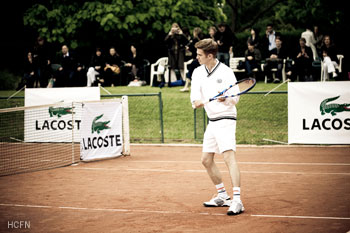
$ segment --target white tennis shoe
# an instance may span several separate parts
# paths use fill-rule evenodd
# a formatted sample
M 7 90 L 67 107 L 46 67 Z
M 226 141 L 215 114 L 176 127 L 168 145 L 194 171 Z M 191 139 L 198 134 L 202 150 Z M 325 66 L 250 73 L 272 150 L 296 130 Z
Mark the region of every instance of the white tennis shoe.
M 237 201 L 238 200 L 232 200 L 231 205 L 230 203 L 230 208 L 228 210 L 227 215 L 236 215 L 241 213 L 245 211 L 243 204 L 241 200 Z
M 204 206 L 207 207 L 226 207 L 230 206 L 231 201 L 230 197 L 227 197 L 226 199 L 218 195 L 214 195 L 212 199 L 209 201 L 203 203 Z

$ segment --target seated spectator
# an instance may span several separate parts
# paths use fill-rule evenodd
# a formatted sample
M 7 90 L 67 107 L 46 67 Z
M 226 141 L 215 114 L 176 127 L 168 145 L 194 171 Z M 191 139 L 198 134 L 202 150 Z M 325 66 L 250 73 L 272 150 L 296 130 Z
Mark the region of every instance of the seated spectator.
M 271 79 L 272 74 L 271 69 L 276 68 L 277 70 L 275 77 L 276 78 L 272 81 L 275 83 L 281 82 L 280 81 L 282 77 L 283 63 L 285 61 L 283 60 L 287 58 L 287 50 L 282 46 L 282 42 L 281 37 L 277 36 L 275 40 L 276 47 L 269 52 L 269 55 L 264 66 L 264 71 L 268 78 L 268 81 L 272 80 Z
M 323 74 L 326 78 L 326 80 L 329 80 L 330 76 L 333 78 L 337 77 L 336 69 L 338 66 L 339 61 L 337 57 L 337 50 L 334 44 L 333 44 L 329 35 L 325 35 L 323 40 L 323 44 L 321 48 L 323 57 L 323 63 L 322 61 L 323 69 Z
M 214 26 L 210 26 L 208 31 L 209 33 L 208 38 L 210 38 L 214 40 L 215 42 L 215 35 L 217 31 L 217 28 Z
M 106 58 L 106 64 L 104 68 L 105 73 L 104 78 L 105 76 L 104 83 L 106 86 L 109 85 L 113 87 L 113 86 L 118 85 L 116 84 L 122 85 L 121 67 L 123 66 L 125 62 L 121 59 L 120 55 L 119 55 L 114 47 L 110 47 L 109 54 Z
M 260 50 L 255 47 L 253 43 L 252 45 L 249 41 L 247 44 L 248 45 L 248 49 L 245 52 L 245 67 L 246 73 L 248 77 L 253 77 L 253 71 L 255 68 L 260 69 L 261 54 Z
M 305 38 L 300 38 L 299 41 L 299 46 L 298 48 L 296 57 L 294 58 L 295 64 L 294 66 L 296 75 L 298 75 L 300 80 L 303 81 L 313 81 L 312 74 L 311 76 L 312 71 L 313 53 L 310 47 L 306 46 L 306 42 Z
M 105 64 L 105 59 L 100 48 L 96 48 L 95 54 L 92 56 L 87 74 L 87 86 L 89 87 L 94 86 L 97 80 L 97 77 L 102 80 L 103 80 L 103 76 Z
M 74 86 L 75 84 L 75 77 L 76 73 L 82 71 L 83 67 L 79 64 L 78 63 L 76 58 L 74 54 L 70 52 L 69 53 L 69 49 L 67 45 L 63 45 L 61 51 L 62 53 L 60 57 L 59 62 L 60 66 L 56 74 L 56 79 L 55 86 L 60 87 Z
M 38 82 L 37 70 L 37 66 L 33 60 L 32 53 L 33 52 L 28 52 L 26 58 L 24 62 L 24 74 L 16 90 L 20 90 L 21 89 L 25 86 L 28 88 L 32 88 L 34 87 L 34 83 Z
M 125 68 L 127 76 L 127 80 L 131 80 L 130 79 L 134 82 L 138 82 L 140 81 L 141 73 L 143 72 L 142 68 L 143 64 L 143 60 L 141 55 L 140 52 L 137 51 L 136 44 L 135 46 L 134 44 L 130 46 L 130 52 L 131 52 L 127 60 L 127 63 L 125 64 Z

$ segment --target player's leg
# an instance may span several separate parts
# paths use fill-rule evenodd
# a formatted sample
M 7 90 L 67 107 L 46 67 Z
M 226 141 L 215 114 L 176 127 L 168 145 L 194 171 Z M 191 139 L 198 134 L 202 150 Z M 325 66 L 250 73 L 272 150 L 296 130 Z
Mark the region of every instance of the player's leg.
M 228 195 L 222 182 L 222 176 L 220 171 L 216 165 L 215 161 L 214 160 L 214 153 L 210 152 L 203 152 L 202 157 L 202 163 L 204 167 L 205 167 L 210 178 L 216 187 L 217 191 L 217 195 L 213 195 L 215 196 L 209 201 L 203 203 L 204 206 L 209 207 L 214 207 L 229 206 L 230 204 L 230 198 Z
M 240 190 L 241 192 L 240 185 L 240 172 L 236 158 L 235 151 L 231 150 L 226 150 L 228 151 L 223 152 L 224 159 L 227 167 L 228 168 L 232 183 L 233 189 L 233 199 L 231 203 L 230 207 L 227 213 L 229 215 L 235 215 L 240 213 L 244 211 L 244 207 L 242 202 L 240 198 Z

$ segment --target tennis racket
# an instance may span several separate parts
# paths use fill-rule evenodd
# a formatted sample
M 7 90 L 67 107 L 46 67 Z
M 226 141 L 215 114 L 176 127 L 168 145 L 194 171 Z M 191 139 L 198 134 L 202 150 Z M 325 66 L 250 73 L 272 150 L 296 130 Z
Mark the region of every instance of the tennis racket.
M 230 85 L 229 87 L 225 89 L 215 96 L 211 98 L 207 101 L 202 104 L 206 104 L 217 99 L 222 98 L 227 98 L 232 97 L 239 96 L 246 93 L 252 89 L 256 84 L 256 80 L 253 78 L 248 78 L 237 81 L 235 84 Z M 236 91 L 228 95 L 227 94 L 226 92 L 232 88 Z

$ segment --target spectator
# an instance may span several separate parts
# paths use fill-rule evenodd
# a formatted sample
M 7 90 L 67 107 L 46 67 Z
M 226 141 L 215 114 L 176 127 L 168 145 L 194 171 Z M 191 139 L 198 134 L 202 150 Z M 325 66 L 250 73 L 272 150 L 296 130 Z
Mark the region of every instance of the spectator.
M 312 70 L 313 54 L 311 48 L 306 45 L 306 39 L 304 38 L 300 38 L 299 41 L 299 45 L 295 59 L 295 67 L 296 75 L 298 75 L 300 80 L 305 81 L 313 81 L 312 74 L 311 76 Z
M 316 42 L 315 44 L 318 56 L 318 57 L 322 57 L 322 53 L 321 49 L 323 40 L 323 35 L 320 31 L 318 26 L 316 24 L 314 27 L 314 31 L 313 31 Z
M 89 87 L 93 86 L 96 80 L 96 79 L 98 75 L 99 80 L 105 81 L 103 79 L 104 68 L 105 66 L 105 58 L 102 54 L 102 52 L 101 48 L 97 47 L 95 51 L 95 54 L 92 56 L 87 74 L 87 86 Z
M 254 28 L 251 28 L 250 31 L 251 35 L 248 37 L 247 42 L 248 43 L 258 49 L 259 49 L 260 41 L 259 37 L 259 33 L 258 29 Z
M 109 48 L 109 54 L 106 58 L 106 64 L 104 68 L 105 73 L 104 77 L 105 77 L 104 81 L 105 85 L 109 85 L 113 87 L 118 84 L 122 85 L 121 67 L 123 66 L 125 62 L 121 59 L 120 55 L 119 55 L 114 47 Z
M 56 81 L 55 86 L 62 87 L 70 86 L 74 86 L 74 79 L 77 71 L 82 71 L 82 66 L 78 65 L 77 60 L 74 54 L 70 52 L 69 53 L 69 49 L 67 45 L 63 45 L 61 51 L 62 53 L 59 60 L 60 67 L 58 69 L 57 77 Z
M 338 77 L 337 76 L 337 74 L 335 68 L 337 68 L 339 62 L 337 56 L 337 50 L 334 44 L 333 44 L 329 35 L 325 35 L 323 40 L 323 44 L 321 48 L 323 57 L 323 63 L 322 61 L 323 69 L 323 75 L 325 76 L 326 80 L 329 80 L 329 74 L 331 74 L 332 78 Z
M 282 46 L 282 42 L 281 37 L 277 36 L 275 40 L 276 47 L 270 51 L 268 58 L 267 57 L 266 62 L 264 65 L 264 71 L 268 78 L 268 81 L 271 80 L 271 69 L 276 68 L 277 68 L 277 70 L 275 78 L 273 81 L 275 83 L 281 82 L 280 81 L 282 77 L 282 72 L 284 59 L 288 58 L 287 57 L 287 53 L 286 49 Z
M 275 41 L 276 37 L 276 33 L 273 29 L 273 25 L 272 24 L 268 24 L 266 27 L 266 31 L 265 33 L 266 35 L 264 41 L 265 46 L 264 47 L 263 52 L 267 55 L 271 54 L 271 51 L 276 48 L 276 44 Z
M 28 88 L 33 88 L 38 78 L 38 77 L 36 74 L 36 73 L 38 69 L 36 65 L 33 60 L 32 53 L 33 52 L 28 52 L 26 58 L 24 62 L 24 74 L 16 90 L 20 90 L 21 89 L 25 86 Z
M 129 77 L 130 75 L 133 82 L 139 82 L 140 80 L 141 75 L 140 75 L 143 70 L 142 71 L 143 60 L 141 55 L 138 51 L 135 44 L 134 46 L 134 44 L 130 46 L 130 50 L 131 52 L 127 60 L 127 62 L 125 65 L 126 71 Z
M 168 34 L 165 39 L 168 49 L 168 64 L 170 72 L 170 83 L 173 72 L 176 76 L 176 79 L 180 81 L 183 80 L 181 74 L 181 70 L 183 73 L 185 58 L 185 47 L 188 43 L 188 41 L 186 37 L 183 33 L 180 27 L 177 23 L 173 23 L 171 28 Z
M 188 66 L 188 71 L 186 75 L 186 81 L 185 85 L 183 89 L 180 89 L 180 91 L 185 92 L 189 91 L 189 85 L 191 81 L 192 74 L 195 68 L 196 68 L 200 65 L 196 57 L 197 57 L 197 54 L 195 46 L 196 43 L 204 38 L 202 31 L 199 27 L 195 27 L 193 31 L 193 38 L 186 47 L 191 53 L 192 55 L 192 61 Z
M 51 61 L 51 57 L 49 45 L 48 45 L 43 37 L 38 37 L 33 50 L 32 57 L 36 66 L 36 74 L 40 84 L 40 87 L 46 87 L 48 83 L 48 79 L 50 78 L 51 74 L 51 67 L 50 69 Z
M 210 26 L 209 29 L 209 34 L 208 38 L 210 38 L 214 40 L 215 42 L 215 35 L 217 31 L 216 27 L 214 26 Z
M 261 59 L 261 54 L 260 50 L 255 47 L 253 43 L 252 45 L 249 41 L 247 44 L 248 48 L 245 52 L 245 69 L 248 77 L 253 77 L 253 69 L 257 68 L 258 70 L 260 66 L 259 66 Z
M 228 66 L 229 66 L 229 62 L 230 56 L 229 52 L 233 42 L 233 34 L 231 30 L 226 24 L 222 23 L 218 25 L 218 30 L 215 35 L 215 41 L 217 42 L 218 46 L 218 50 L 217 59 L 222 62 Z
M 304 38 L 306 41 L 306 46 L 310 47 L 312 50 L 313 55 L 313 59 L 316 60 L 318 59 L 318 56 L 317 51 L 315 46 L 316 42 L 314 35 L 311 29 L 311 27 L 306 27 L 306 31 L 301 34 L 301 38 Z
M 185 36 L 188 42 L 189 41 L 191 40 L 191 36 L 189 28 L 185 27 L 182 28 L 183 33 Z M 192 56 L 191 51 L 190 51 L 186 49 L 185 52 L 185 61 L 186 61 L 190 60 Z

